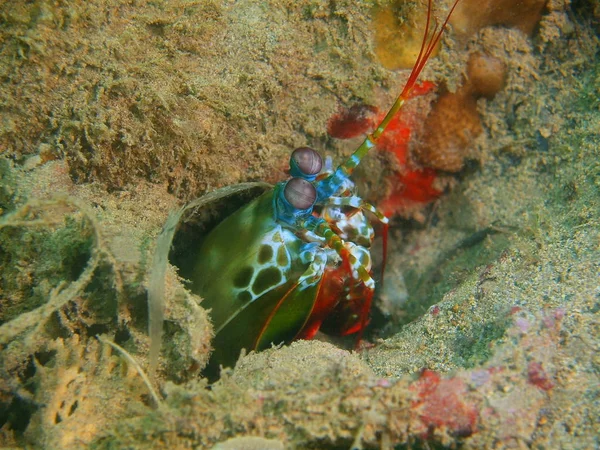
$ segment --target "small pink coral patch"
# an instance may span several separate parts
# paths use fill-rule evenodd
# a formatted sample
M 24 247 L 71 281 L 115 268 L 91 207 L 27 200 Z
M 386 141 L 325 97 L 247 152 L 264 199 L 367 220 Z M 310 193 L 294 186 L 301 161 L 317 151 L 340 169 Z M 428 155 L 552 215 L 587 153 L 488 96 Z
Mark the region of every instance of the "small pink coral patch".
M 564 317 L 566 312 L 564 308 L 558 308 L 553 311 L 544 314 L 543 319 L 543 323 L 546 328 L 554 328 Z
M 528 381 L 539 388 L 546 391 L 554 387 L 554 383 L 553 382 L 547 373 L 539 362 L 531 361 L 528 366 Z
M 443 379 L 436 373 L 430 370 L 424 370 L 419 380 L 415 383 L 414 388 L 418 394 L 418 400 L 413 401 L 413 407 L 418 413 L 421 421 L 427 430 L 440 427 L 445 427 L 453 434 L 459 436 L 469 436 L 475 432 L 478 415 L 477 408 L 465 400 L 466 386 L 463 380 L 457 378 Z

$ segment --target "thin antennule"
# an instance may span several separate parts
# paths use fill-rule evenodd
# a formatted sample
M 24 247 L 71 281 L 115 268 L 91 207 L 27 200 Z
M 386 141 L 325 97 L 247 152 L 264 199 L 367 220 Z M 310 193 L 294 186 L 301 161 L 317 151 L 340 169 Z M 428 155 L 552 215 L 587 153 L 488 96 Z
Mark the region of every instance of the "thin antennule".
M 408 97 L 427 62 L 441 38 L 451 16 L 458 3 L 461 0 L 455 0 L 453 5 L 440 28 L 436 25 L 431 33 L 429 29 L 431 24 L 432 4 L 432 0 L 428 0 L 428 9 L 426 25 L 423 39 L 420 51 L 414 66 L 408 79 L 401 93 L 398 97 L 388 113 L 373 133 L 368 138 L 372 144 L 375 144 L 392 119 L 401 108 Z
M 400 96 L 407 96 L 410 90 L 410 88 L 418 76 L 428 58 L 427 53 L 431 47 L 431 41 L 435 35 L 436 28 L 432 34 L 430 34 L 429 29 L 431 22 L 431 0 L 429 0 L 427 14 L 425 29 L 419 53 L 411 71 L 411 73 L 406 83 Z M 426 56 L 423 58 L 424 51 Z M 429 43 L 427 43 L 428 37 L 429 39 Z

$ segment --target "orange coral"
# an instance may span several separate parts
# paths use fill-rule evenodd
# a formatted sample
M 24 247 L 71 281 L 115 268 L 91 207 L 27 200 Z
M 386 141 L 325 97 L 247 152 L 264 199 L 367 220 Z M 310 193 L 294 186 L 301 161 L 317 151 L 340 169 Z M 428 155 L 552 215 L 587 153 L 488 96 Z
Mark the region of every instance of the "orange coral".
M 478 52 L 471 54 L 467 64 L 468 84 L 473 95 L 484 97 L 491 100 L 504 86 L 506 82 L 506 66 L 500 59 Z
M 421 137 L 422 143 L 414 150 L 414 154 L 424 166 L 448 172 L 458 172 L 463 168 L 465 160 L 471 156 L 471 149 L 473 140 L 482 133 L 483 129 L 477 107 L 477 99 L 481 97 L 492 98 L 505 85 L 506 67 L 502 62 L 496 58 L 478 53 L 473 53 L 469 60 L 467 70 L 468 78 L 461 88 L 454 93 L 446 92 L 442 94 L 434 105 L 424 124 L 425 134 Z
M 469 145 L 483 130 L 477 108 L 476 100 L 471 94 L 470 90 L 463 88 L 455 93 L 446 92 L 440 96 L 426 120 L 424 126 L 427 132 L 422 139 L 422 144 L 415 149 L 414 154 L 422 164 L 428 167 L 449 172 L 458 172 L 463 168 L 465 159 L 469 156 Z

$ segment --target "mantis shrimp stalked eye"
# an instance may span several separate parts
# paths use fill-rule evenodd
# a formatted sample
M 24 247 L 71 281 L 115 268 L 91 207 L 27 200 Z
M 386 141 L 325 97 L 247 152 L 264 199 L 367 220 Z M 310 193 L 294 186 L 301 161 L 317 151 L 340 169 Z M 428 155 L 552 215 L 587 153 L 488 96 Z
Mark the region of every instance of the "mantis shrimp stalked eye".
M 318 152 L 308 147 L 300 147 L 293 151 L 290 160 L 290 175 L 294 177 L 301 177 L 312 182 L 321 171 L 322 167 L 322 159 Z
M 313 206 L 314 206 L 316 198 L 316 191 L 313 185 L 308 181 L 302 178 L 296 177 L 289 180 L 286 184 L 283 193 L 286 200 L 294 210 L 302 211 L 307 210 Z

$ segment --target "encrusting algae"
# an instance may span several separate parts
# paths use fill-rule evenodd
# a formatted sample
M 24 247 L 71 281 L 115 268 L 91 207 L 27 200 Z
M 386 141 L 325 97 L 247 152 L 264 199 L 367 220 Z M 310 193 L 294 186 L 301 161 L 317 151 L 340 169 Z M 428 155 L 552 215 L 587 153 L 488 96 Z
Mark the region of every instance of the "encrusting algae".
M 201 299 L 190 293 L 172 261 L 165 261 L 165 318 L 162 345 L 153 382 L 157 403 L 134 366 L 107 341 L 125 350 L 148 373 L 148 275 L 158 237 L 171 209 L 214 188 L 243 181 L 283 179 L 290 149 L 309 144 L 338 161 L 355 147 L 353 141 L 327 136 L 327 121 L 342 108 L 368 120 L 390 104 L 405 74 L 388 70 L 378 58 L 375 11 L 385 11 L 391 3 L 297 1 L 241 2 L 90 2 L 72 4 L 37 1 L 0 6 L 0 60 L 2 112 L 0 141 L 0 446 L 15 448 L 388 448 L 404 445 L 469 448 L 597 448 L 597 361 L 599 161 L 598 16 L 581 14 L 596 7 L 588 2 L 531 1 L 526 24 L 481 21 L 478 14 L 457 13 L 437 56 L 423 74 L 423 90 L 408 102 L 397 136 L 409 129 L 409 138 L 369 158 L 361 176 L 371 202 L 378 203 L 403 180 L 406 196 L 393 198 L 390 208 L 403 217 L 420 217 L 420 224 L 398 218 L 392 231 L 385 282 L 373 318 L 372 347 L 353 354 L 323 341 L 305 341 L 244 356 L 211 387 L 199 375 L 209 356 L 212 329 Z M 418 142 L 427 142 L 427 115 L 449 94 L 467 95 L 480 133 L 475 142 L 464 141 L 465 154 L 482 162 L 456 175 L 429 167 L 419 153 Z M 395 207 L 419 194 L 426 198 L 405 216 Z M 488 3 L 514 17 L 518 3 L 492 0 Z M 440 18 L 448 2 L 435 5 Z M 475 3 L 464 0 L 467 12 Z

